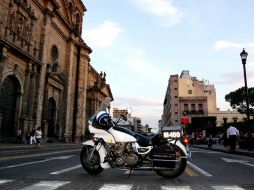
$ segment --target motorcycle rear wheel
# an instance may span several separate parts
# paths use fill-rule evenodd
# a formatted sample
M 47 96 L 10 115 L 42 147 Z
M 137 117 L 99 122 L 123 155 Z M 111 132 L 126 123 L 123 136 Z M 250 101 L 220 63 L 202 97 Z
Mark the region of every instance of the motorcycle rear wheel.
M 102 172 L 103 170 L 103 169 L 100 165 L 100 157 L 99 153 L 95 148 L 94 152 L 93 149 L 94 147 L 86 145 L 85 146 L 84 145 L 80 154 L 80 159 L 83 169 L 90 174 L 95 175 L 96 175 Z M 92 152 L 93 150 L 93 154 Z M 89 159 L 90 157 L 90 161 Z
M 177 168 L 170 170 L 156 170 L 156 173 L 161 176 L 165 178 L 175 178 L 182 174 L 185 170 L 187 166 L 187 158 L 180 158 L 180 157 L 185 155 L 182 149 L 176 145 L 174 147 L 175 151 L 179 154 L 179 159 L 178 168 Z

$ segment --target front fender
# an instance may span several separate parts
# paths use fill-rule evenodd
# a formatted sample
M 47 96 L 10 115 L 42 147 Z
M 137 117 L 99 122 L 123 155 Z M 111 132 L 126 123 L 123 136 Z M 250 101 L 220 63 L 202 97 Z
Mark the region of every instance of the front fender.
M 105 162 L 104 164 L 104 159 L 106 155 L 106 150 L 104 146 L 102 145 L 97 145 L 97 147 L 96 148 L 99 153 L 100 157 L 100 163 L 101 167 L 105 169 L 110 168 L 110 166 L 108 162 Z M 86 141 L 82 143 L 84 146 L 88 145 L 94 147 L 95 145 L 93 141 L 91 140 L 87 140 L 89 141 Z

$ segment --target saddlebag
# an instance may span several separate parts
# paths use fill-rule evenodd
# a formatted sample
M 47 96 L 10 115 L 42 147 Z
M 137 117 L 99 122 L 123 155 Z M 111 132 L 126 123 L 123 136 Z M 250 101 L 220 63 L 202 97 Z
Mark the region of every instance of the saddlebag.
M 175 168 L 176 162 L 176 152 L 170 148 L 170 147 L 166 145 L 163 145 L 156 148 L 151 151 L 151 158 L 153 162 L 153 167 L 160 167 L 171 168 Z

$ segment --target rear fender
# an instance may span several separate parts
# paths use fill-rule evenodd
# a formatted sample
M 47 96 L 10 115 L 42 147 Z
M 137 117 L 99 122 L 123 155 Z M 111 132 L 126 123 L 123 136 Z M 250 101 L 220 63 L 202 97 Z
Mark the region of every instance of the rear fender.
M 110 166 L 108 162 L 105 162 L 104 164 L 104 159 L 106 156 L 106 150 L 104 146 L 100 144 L 96 146 L 96 148 L 99 153 L 100 157 L 100 163 L 101 167 L 105 169 L 110 168 Z M 94 147 L 95 145 L 93 141 L 91 140 L 89 140 L 82 143 L 85 147 L 86 145 Z
M 175 141 L 172 143 L 169 144 L 174 144 L 175 142 L 175 146 L 176 145 L 183 150 L 183 151 L 185 155 L 183 156 L 188 156 L 186 148 L 179 140 L 176 140 L 176 143 Z

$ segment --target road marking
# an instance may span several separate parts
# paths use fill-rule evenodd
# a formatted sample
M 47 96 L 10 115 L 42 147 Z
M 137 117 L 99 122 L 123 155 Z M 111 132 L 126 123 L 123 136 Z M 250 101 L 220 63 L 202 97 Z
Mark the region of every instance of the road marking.
M 161 189 L 164 190 L 191 190 L 191 187 L 189 186 L 161 186 Z
M 127 185 L 119 184 L 105 184 L 98 190 L 130 190 L 132 187 L 132 185 L 129 185 L 125 184 Z
M 212 175 L 205 171 L 200 168 L 192 163 L 188 161 L 188 165 L 200 173 L 207 177 L 212 177 Z
M 232 185 L 234 186 L 212 186 L 212 188 L 214 188 L 216 190 L 244 190 L 244 189 L 236 185 Z
M 197 151 L 193 150 L 190 152 L 195 153 L 203 153 L 216 154 L 221 154 L 221 152 L 213 151 L 207 151 L 195 150 Z
M 8 157 L 4 157 L 0 158 L 0 161 L 6 160 L 10 160 L 24 158 L 29 158 L 43 156 L 58 154 L 62 153 L 66 153 L 80 151 L 80 149 L 74 149 L 70 150 L 67 150 L 54 152 L 42 153 L 30 155 L 14 156 Z
M 53 190 L 58 188 L 71 182 L 69 181 L 40 181 L 40 182 L 29 186 L 21 189 L 22 190 Z
M 129 175 L 130 174 L 130 170 L 128 169 L 127 169 L 124 174 Z M 134 171 L 134 170 L 132 170 L 131 172 L 133 175 Z
M 226 158 L 222 158 L 225 162 L 232 163 L 238 163 L 253 167 L 254 167 L 254 164 L 246 163 L 249 161 L 242 160 L 230 159 Z
M 52 175 L 56 175 L 64 173 L 69 171 L 74 170 L 78 168 L 81 168 L 82 166 L 80 163 L 79 165 L 68 168 L 54 172 L 50 173 Z
M 186 167 L 185 172 L 190 176 L 197 176 L 199 175 L 190 168 L 191 167 Z
M 6 183 L 8 183 L 13 181 L 15 180 L 1 180 L 0 178 L 0 185 Z
M 46 162 L 53 160 L 56 160 L 61 159 L 59 160 L 67 159 L 75 155 L 68 155 L 70 156 L 66 156 L 52 157 L 48 158 L 43 160 L 31 162 L 23 163 L 15 165 L 6 166 L 2 167 L 0 167 L 0 170 L 9 168 L 13 168 L 22 166 L 34 164 Z

